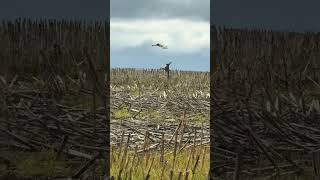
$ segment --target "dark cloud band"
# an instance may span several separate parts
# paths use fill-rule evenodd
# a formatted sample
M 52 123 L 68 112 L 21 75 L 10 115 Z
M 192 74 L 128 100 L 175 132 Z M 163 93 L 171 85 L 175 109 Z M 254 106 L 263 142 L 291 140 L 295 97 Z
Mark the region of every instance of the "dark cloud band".
M 280 0 L 282 1 L 276 0 L 261 1 L 251 0 L 240 1 L 238 0 L 215 0 L 211 2 L 211 23 L 221 25 L 226 25 L 234 27 L 252 27 L 272 29 L 278 30 L 282 30 L 305 31 L 305 30 L 318 31 L 320 30 L 320 24 L 318 23 L 318 19 L 320 12 L 318 9 L 320 5 L 320 1 L 312 0 Z
M 0 19 L 13 19 L 19 17 L 42 18 L 59 18 L 73 19 L 96 20 L 108 20 L 110 15 L 110 9 L 108 0 L 25 0 L 11 0 L 9 1 L 1 1 L 0 8 Z
M 111 17 L 114 18 L 178 18 L 195 19 L 209 21 L 210 19 L 210 0 L 193 0 L 191 1 L 185 0 L 135 0 L 110 0 L 111 12 Z

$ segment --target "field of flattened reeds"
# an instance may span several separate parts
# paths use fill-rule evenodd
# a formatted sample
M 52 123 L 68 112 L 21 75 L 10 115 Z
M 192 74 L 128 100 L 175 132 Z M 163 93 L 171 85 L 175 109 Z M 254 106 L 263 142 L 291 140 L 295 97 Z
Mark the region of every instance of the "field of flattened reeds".
M 211 32 L 212 42 L 211 62 L 212 66 L 211 87 L 211 141 L 213 142 L 211 171 L 216 179 L 319 179 L 320 111 L 319 101 L 320 97 L 320 54 L 319 33 L 276 32 L 272 31 L 219 28 L 214 28 Z
M 109 116 L 106 112 L 106 95 L 108 89 L 103 86 L 100 79 L 96 77 L 100 74 L 104 74 L 103 68 L 108 68 L 105 63 L 109 56 L 108 37 L 109 30 L 107 22 L 89 22 L 46 19 L 40 20 L 19 19 L 12 21 L 2 20 L 0 28 L 0 44 L 1 48 L 0 55 L 0 144 L 0 178 L 14 179 L 42 177 L 80 177 L 85 179 L 102 176 L 107 173 L 108 153 Z M 102 89 L 106 89 L 105 94 Z
M 209 154 L 210 150 L 209 117 L 210 104 L 209 103 L 210 96 L 209 91 L 209 72 L 195 72 L 171 71 L 169 81 L 165 72 L 161 70 L 111 69 L 111 137 L 112 141 L 111 164 L 111 172 L 113 176 L 117 178 L 142 179 L 207 179 L 209 170 L 210 159 Z
M 165 71 L 158 70 L 112 69 L 108 75 L 109 46 L 109 27 L 105 22 L 90 22 L 58 20 L 40 20 L 18 19 L 14 21 L 2 21 L 0 31 L 1 60 L 0 73 L 0 173 L 1 177 L 12 179 L 42 177 L 70 177 L 88 179 L 102 176 L 108 173 L 106 164 L 111 163 L 111 174 L 114 178 L 149 179 L 179 179 L 185 178 L 202 179 L 207 178 L 209 169 L 209 79 L 209 73 L 171 71 L 171 79 L 167 81 Z M 111 139 L 111 151 L 107 146 Z M 110 86 L 104 84 L 110 79 Z

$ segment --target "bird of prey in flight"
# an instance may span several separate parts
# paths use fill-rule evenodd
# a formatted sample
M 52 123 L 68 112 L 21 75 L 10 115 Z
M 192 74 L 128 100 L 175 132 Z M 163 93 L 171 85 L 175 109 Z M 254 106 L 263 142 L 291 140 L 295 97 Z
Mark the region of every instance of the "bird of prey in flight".
M 157 46 L 162 48 L 163 49 L 168 49 L 168 47 L 159 43 L 151 45 L 153 46 Z

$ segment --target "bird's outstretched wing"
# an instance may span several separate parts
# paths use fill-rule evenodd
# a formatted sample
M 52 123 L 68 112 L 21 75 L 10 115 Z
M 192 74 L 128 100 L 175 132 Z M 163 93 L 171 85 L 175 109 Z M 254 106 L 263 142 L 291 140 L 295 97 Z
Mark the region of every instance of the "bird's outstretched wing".
M 168 49 L 168 47 L 159 43 L 151 45 L 153 46 L 157 46 L 162 48 L 163 49 Z

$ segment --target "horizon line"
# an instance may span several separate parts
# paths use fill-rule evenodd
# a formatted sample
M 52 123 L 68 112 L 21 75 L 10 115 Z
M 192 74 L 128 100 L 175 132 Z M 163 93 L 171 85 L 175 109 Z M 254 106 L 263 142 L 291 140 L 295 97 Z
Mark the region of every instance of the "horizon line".
M 135 70 L 162 70 L 159 68 L 141 68 L 125 67 L 111 67 L 110 70 L 118 69 L 122 69 Z M 210 73 L 210 70 L 206 71 L 207 70 L 191 70 L 175 69 L 171 69 L 171 71 L 175 71 L 186 72 L 197 72 Z

